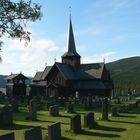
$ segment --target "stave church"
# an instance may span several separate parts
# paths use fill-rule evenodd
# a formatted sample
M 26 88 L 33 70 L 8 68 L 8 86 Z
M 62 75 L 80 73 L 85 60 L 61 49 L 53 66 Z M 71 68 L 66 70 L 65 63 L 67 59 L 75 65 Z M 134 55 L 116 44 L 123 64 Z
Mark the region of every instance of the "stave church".
M 35 75 L 30 86 L 30 96 L 47 96 L 64 97 L 75 96 L 76 92 L 79 96 L 89 96 L 89 95 L 93 96 L 110 97 L 113 91 L 113 82 L 110 77 L 110 74 L 106 67 L 106 65 L 103 61 L 103 63 L 95 63 L 81 64 L 81 57 L 76 50 L 76 46 L 75 43 L 73 30 L 71 18 L 70 19 L 68 30 L 67 51 L 61 56 L 62 60 L 62 62 L 55 62 L 52 66 L 48 66 L 43 70 L 45 71 L 37 72 Z

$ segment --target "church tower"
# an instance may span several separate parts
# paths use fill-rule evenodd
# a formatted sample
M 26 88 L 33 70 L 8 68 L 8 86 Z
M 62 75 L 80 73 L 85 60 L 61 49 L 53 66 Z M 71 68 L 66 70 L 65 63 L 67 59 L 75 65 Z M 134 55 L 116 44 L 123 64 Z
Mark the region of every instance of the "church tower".
M 80 60 L 81 56 L 77 53 L 75 45 L 74 37 L 72 25 L 71 16 L 70 18 L 70 22 L 68 32 L 68 36 L 67 41 L 68 51 L 62 55 L 62 63 L 71 65 L 72 67 L 77 68 L 80 64 Z

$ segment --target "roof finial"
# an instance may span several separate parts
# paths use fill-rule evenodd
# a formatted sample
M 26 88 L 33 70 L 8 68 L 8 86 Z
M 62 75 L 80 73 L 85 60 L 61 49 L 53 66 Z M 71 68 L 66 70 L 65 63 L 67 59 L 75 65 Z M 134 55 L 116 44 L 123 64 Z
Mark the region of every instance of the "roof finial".
M 103 62 L 105 65 L 105 55 L 103 58 Z
M 70 16 L 71 18 L 71 6 L 69 6 L 69 10 Z
M 54 59 L 54 64 L 56 61 L 56 56 Z

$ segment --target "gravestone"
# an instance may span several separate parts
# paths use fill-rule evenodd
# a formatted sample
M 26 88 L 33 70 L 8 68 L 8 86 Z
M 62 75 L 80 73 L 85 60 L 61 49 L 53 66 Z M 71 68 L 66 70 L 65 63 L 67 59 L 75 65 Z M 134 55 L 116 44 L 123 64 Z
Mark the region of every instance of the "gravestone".
M 96 123 L 95 124 L 94 117 L 94 112 L 89 112 L 85 114 L 84 117 L 84 127 L 89 128 L 94 128 Z
M 51 116 L 59 116 L 59 109 L 58 105 L 54 105 L 53 107 L 52 105 L 49 109 L 49 112 Z
M 29 116 L 25 119 L 29 120 L 32 120 L 33 121 L 37 120 L 37 105 L 35 100 L 33 99 L 31 99 L 29 103 L 28 109 L 29 111 Z
M 88 96 L 87 99 L 87 104 L 88 108 L 92 108 L 92 96 Z
M 119 113 L 128 113 L 128 108 L 124 105 L 123 105 L 119 107 L 118 110 Z
M 102 102 L 102 120 L 108 120 L 108 98 L 107 97 L 103 99 Z
M 88 107 L 87 98 L 84 98 L 83 101 L 84 108 L 85 110 L 89 108 Z
M 81 116 L 79 115 L 74 115 L 72 116 L 71 117 L 70 128 L 71 132 L 76 133 L 80 133 L 81 131 Z
M 60 97 L 57 99 L 59 106 L 63 107 L 66 106 L 66 98 L 64 97 Z
M 112 112 L 112 116 L 118 116 L 118 111 L 117 107 L 113 107 L 111 110 Z
M 48 107 L 52 106 L 56 104 L 56 98 L 54 97 L 49 97 L 47 101 L 47 107 L 50 108 Z
M 118 96 L 117 101 L 117 103 L 120 104 L 121 102 L 120 98 Z
M 134 104 L 129 104 L 125 106 L 127 107 L 126 108 L 129 110 L 133 109 L 135 106 Z
M 5 108 L 4 106 L 0 112 L 0 127 L 2 127 L 9 126 L 13 124 L 13 115 L 12 108 L 8 106 L 5 106 Z
M 3 103 L 1 104 L 5 103 L 6 100 L 5 99 L 6 95 L 0 91 L 0 103 Z
M 135 106 L 138 107 L 140 103 L 140 99 L 139 99 L 135 102 Z
M 47 140 L 61 140 L 61 131 L 60 122 L 57 122 L 57 123 L 50 125 L 48 125 L 48 133 Z
M 12 108 L 13 112 L 18 112 L 19 111 L 18 107 L 19 109 L 18 100 L 15 98 L 13 98 L 12 101 Z
M 73 113 L 74 112 L 74 108 L 72 104 L 68 104 L 67 107 L 67 113 Z
M 15 140 L 15 136 L 13 132 L 12 133 L 8 133 L 6 134 L 0 135 L 0 140 Z
M 25 131 L 24 134 L 24 140 L 42 140 L 42 135 L 41 128 L 42 127 L 39 126 L 35 127 L 31 129 Z

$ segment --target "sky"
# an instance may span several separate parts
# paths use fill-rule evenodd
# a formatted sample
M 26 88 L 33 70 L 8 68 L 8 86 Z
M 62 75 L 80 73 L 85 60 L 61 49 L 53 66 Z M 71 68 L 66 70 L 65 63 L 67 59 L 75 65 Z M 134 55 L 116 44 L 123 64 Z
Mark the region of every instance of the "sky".
M 61 57 L 63 53 L 67 51 L 67 36 L 70 17 L 70 11 L 69 7 L 71 6 L 71 15 L 74 34 L 76 47 L 77 51 L 81 56 L 82 63 L 88 63 L 103 62 L 104 57 L 106 62 L 106 63 L 118 60 L 124 58 L 135 56 L 140 56 L 140 0 L 32 0 L 42 5 L 42 13 L 43 15 L 41 19 L 35 22 L 28 22 L 26 27 L 31 33 L 31 41 L 26 48 L 23 43 L 18 40 L 13 40 L 6 37 L 2 38 L 4 42 L 1 54 L 3 61 L 0 65 L 0 74 L 4 74 L 8 75 L 12 73 L 17 73 L 21 72 L 27 76 L 34 76 L 37 71 L 43 71 L 46 65 L 53 65 L 56 59 L 57 62 L 61 62 Z

